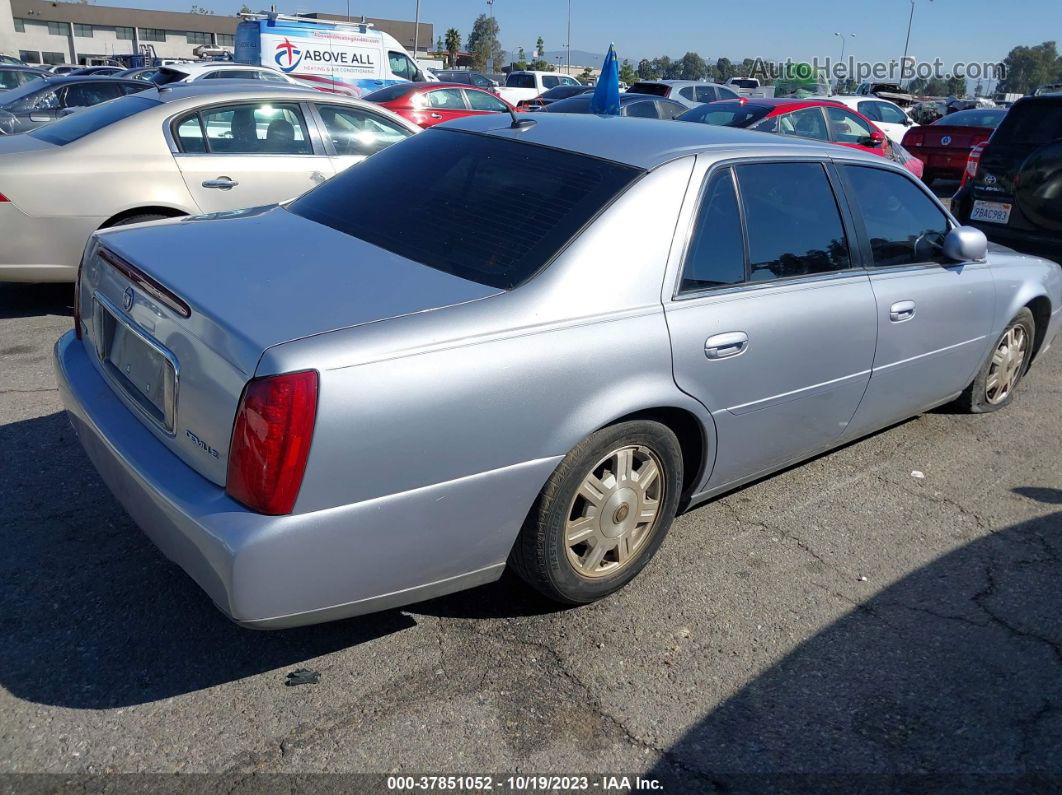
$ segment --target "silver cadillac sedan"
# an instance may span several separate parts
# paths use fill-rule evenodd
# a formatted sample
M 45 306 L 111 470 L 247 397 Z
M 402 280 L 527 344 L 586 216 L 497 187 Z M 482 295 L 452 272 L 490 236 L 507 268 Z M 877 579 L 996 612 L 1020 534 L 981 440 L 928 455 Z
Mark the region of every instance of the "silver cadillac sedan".
M 1048 348 L 1062 324 L 1062 276 L 1054 263 L 988 246 L 980 231 L 961 227 L 919 181 L 881 157 L 760 133 L 628 118 L 538 114 L 517 119 L 471 118 L 425 132 L 388 149 L 287 205 L 97 232 L 81 264 L 76 327 L 56 344 L 55 357 L 62 397 L 90 460 L 138 524 L 234 620 L 255 627 L 288 627 L 393 607 L 495 580 L 507 566 L 559 603 L 583 604 L 615 592 L 642 571 L 663 543 L 677 510 L 951 400 L 975 414 L 997 410 L 1011 402 L 1029 365 Z

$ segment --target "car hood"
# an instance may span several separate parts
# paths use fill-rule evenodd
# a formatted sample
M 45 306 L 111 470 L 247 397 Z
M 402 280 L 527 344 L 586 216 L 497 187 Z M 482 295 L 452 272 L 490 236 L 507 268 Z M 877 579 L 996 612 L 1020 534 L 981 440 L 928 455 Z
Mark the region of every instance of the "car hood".
M 55 150 L 57 146 L 26 134 L 20 134 L 8 135 L 0 134 L 0 155 L 11 154 L 19 154 L 47 150 Z M 5 113 L 1 109 L 0 114 Z
M 265 349 L 300 338 L 481 299 L 503 291 L 416 263 L 363 241 L 274 206 L 136 225 L 98 232 L 101 244 L 154 278 L 190 305 L 192 332 L 247 373 L 253 373 Z

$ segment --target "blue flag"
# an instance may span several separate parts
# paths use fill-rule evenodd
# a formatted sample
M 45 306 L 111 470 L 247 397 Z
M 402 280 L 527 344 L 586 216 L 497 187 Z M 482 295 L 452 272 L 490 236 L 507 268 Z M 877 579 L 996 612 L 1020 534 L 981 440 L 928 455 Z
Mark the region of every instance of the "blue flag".
M 618 115 L 620 110 L 619 95 L 619 74 L 618 59 L 614 49 L 614 45 L 610 44 L 595 89 L 590 106 L 591 113 L 605 115 Z

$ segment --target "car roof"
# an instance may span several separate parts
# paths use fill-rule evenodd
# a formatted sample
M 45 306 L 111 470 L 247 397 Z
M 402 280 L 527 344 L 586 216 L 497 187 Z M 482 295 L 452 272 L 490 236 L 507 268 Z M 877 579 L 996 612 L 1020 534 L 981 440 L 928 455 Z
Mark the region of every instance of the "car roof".
M 704 86 L 718 86 L 727 87 L 724 85 L 708 81 L 670 79 L 644 80 L 638 79 L 631 85 L 644 84 L 649 84 L 673 86 L 699 85 Z
M 278 70 L 258 64 L 243 64 L 226 61 L 208 61 L 206 62 L 197 62 L 174 64 L 167 65 L 159 67 L 160 70 L 169 70 L 193 74 L 206 71 L 238 69 L 243 70 L 251 69 L 282 73 Z
M 147 96 L 151 96 L 164 103 L 202 96 L 230 96 L 241 99 L 254 96 L 283 95 L 302 96 L 318 99 L 346 99 L 343 95 L 330 94 L 326 95 L 308 85 L 304 86 L 288 83 L 233 79 L 216 81 L 209 80 L 189 83 L 174 83 L 154 88 L 150 86 L 142 93 Z M 127 81 L 139 85 L 144 85 L 144 81 Z
M 447 123 L 444 128 L 507 138 L 592 156 L 649 170 L 680 157 L 706 152 L 720 153 L 813 155 L 837 159 L 845 158 L 880 164 L 887 161 L 878 156 L 811 140 L 777 136 L 773 134 L 697 123 L 587 114 L 536 113 L 517 116 L 535 122 L 528 127 L 513 129 L 507 115 L 493 114 L 464 117 Z

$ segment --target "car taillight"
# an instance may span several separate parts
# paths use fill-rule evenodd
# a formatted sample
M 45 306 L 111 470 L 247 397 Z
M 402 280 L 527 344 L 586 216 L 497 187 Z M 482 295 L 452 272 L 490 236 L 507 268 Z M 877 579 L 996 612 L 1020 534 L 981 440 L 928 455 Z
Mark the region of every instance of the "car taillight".
M 318 389 L 318 373 L 314 371 L 297 372 L 254 379 L 246 385 L 237 411 L 229 454 L 226 485 L 228 495 L 256 512 L 272 515 L 288 514 L 292 511 L 302 483 L 315 425 Z
M 970 179 L 976 178 L 979 171 L 981 158 L 984 148 L 984 144 L 979 144 L 972 149 L 967 160 L 966 168 L 963 174 L 961 186 L 965 186 Z
M 0 193 L 0 203 L 5 203 L 10 201 L 4 194 Z

